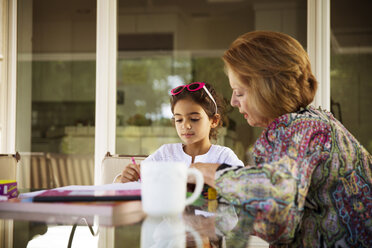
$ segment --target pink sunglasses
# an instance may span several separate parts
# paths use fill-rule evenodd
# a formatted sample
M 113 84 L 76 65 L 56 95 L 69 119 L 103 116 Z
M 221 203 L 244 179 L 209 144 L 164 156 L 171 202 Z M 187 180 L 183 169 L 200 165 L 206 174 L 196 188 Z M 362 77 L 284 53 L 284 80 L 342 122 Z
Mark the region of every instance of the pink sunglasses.
M 171 90 L 171 94 L 174 96 L 177 95 L 182 92 L 185 88 L 189 91 L 191 92 L 201 90 L 199 89 L 204 89 L 205 91 L 213 102 L 214 102 L 216 108 L 215 112 L 217 115 L 217 105 L 213 97 L 209 91 L 205 86 L 205 83 L 203 82 L 195 82 L 185 85 L 181 85 Z

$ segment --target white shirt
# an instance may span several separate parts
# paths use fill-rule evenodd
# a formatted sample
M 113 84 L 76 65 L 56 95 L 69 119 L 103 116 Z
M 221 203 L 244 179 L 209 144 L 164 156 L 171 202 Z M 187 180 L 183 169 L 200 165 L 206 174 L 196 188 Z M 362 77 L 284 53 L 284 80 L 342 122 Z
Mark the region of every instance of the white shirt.
M 196 156 L 193 163 L 217 163 L 221 164 L 224 163 L 229 165 L 238 166 L 244 166 L 243 162 L 242 162 L 230 148 L 224 146 L 216 145 L 212 145 L 207 153 L 200 155 Z M 189 166 L 192 162 L 192 157 L 184 152 L 182 143 L 173 143 L 169 144 L 164 144 L 157 150 L 143 161 L 181 161 L 187 163 Z
M 230 148 L 218 145 L 211 145 L 211 146 L 208 152 L 204 154 L 196 156 L 193 163 L 217 163 L 221 164 L 223 163 L 234 166 L 244 166 L 243 162 L 242 162 Z M 168 144 L 164 144 L 152 154 L 147 157 L 144 161 L 178 161 L 185 162 L 189 167 L 192 162 L 192 157 L 184 152 L 182 143 L 172 143 Z M 119 176 L 121 176 L 121 173 L 115 177 L 114 182 L 116 181 Z

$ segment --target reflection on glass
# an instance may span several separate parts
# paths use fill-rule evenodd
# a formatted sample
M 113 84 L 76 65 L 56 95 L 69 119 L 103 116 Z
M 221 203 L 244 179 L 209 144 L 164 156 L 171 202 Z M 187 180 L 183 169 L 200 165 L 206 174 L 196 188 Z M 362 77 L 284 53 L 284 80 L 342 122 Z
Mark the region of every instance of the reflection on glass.
M 372 136 L 371 127 L 372 116 L 370 112 L 370 107 L 372 103 L 372 99 L 370 95 L 372 91 L 372 82 L 370 69 L 372 65 L 372 37 L 371 33 L 372 17 L 369 11 L 372 7 L 372 3 L 369 1 L 358 0 L 351 6 L 347 0 L 332 2 L 331 7 L 331 101 L 331 110 L 337 119 L 341 121 L 345 126 L 366 148 L 370 152 L 372 152 Z
M 203 247 L 203 242 L 198 232 L 195 231 L 192 227 L 185 224 L 181 216 L 165 217 L 153 217 L 149 216 L 143 221 L 141 229 L 141 248 L 160 247 L 186 247 L 186 232 L 189 232 L 192 236 L 195 243 L 195 247 Z
M 172 115 L 169 109 L 169 92 L 174 86 L 195 81 L 207 82 L 223 95 L 228 105 L 231 97 L 231 90 L 225 74 L 221 57 L 223 53 L 237 36 L 256 29 L 266 29 L 284 32 L 293 36 L 302 43 L 306 42 L 306 0 L 294 1 L 267 1 L 263 3 L 257 1 L 140 1 L 118 0 L 118 20 L 117 103 L 117 129 L 116 150 L 118 154 L 148 155 L 152 153 L 163 144 L 180 142 L 174 129 L 169 119 Z M 237 110 L 229 108 L 228 117 L 216 143 L 232 148 L 239 158 L 245 162 L 250 162 L 249 152 L 253 144 L 260 133 L 262 129 L 249 127 L 247 123 Z
M 118 124 L 120 126 L 127 124 L 137 126 L 148 126 L 152 124 L 167 124 L 171 116 L 169 112 L 169 104 L 165 104 L 169 99 L 168 90 L 176 80 L 181 84 L 183 76 L 179 75 L 179 80 L 172 78 L 172 66 L 174 62 L 171 55 L 162 55 L 156 56 L 155 52 L 152 56 L 146 55 L 142 57 L 138 54 L 136 58 L 125 58 L 125 54 L 121 54 L 118 63 L 118 85 L 117 89 L 118 95 L 117 102 L 118 106 L 117 110 Z M 163 118 L 167 118 L 165 122 Z
M 96 7 L 96 0 L 70 0 L 66 1 L 50 0 L 22 0 L 18 2 L 17 15 L 18 33 L 17 42 L 17 107 L 16 150 L 21 153 L 20 173 L 20 184 L 23 188 L 34 189 L 57 187 L 72 184 L 93 184 L 94 129 L 95 111 L 95 87 Z

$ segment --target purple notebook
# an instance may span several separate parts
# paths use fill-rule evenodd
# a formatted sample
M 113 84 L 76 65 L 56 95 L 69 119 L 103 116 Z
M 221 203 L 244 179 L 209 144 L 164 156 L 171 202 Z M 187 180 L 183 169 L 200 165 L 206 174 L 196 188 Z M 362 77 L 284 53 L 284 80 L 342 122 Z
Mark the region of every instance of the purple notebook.
M 141 189 L 125 190 L 55 190 L 51 189 L 44 192 L 34 197 L 33 198 L 33 202 L 78 202 L 101 201 L 124 201 L 141 200 Z

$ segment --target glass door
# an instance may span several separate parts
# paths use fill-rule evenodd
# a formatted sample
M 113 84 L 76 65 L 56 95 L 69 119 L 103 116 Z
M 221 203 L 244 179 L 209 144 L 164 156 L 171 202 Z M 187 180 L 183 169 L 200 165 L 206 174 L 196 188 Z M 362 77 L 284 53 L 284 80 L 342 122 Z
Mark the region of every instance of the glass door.
M 342 0 L 340 1 L 333 1 L 331 7 L 331 109 L 337 119 L 341 121 L 344 125 L 361 143 L 371 154 L 372 150 L 372 134 L 371 125 L 372 117 L 370 107 L 372 103 L 371 93 L 372 89 L 371 69 L 372 63 L 372 17 L 369 11 L 372 7 L 372 2 L 365 0 L 359 0 L 350 5 L 350 1 Z
M 69 0 L 65 1 L 53 0 L 18 0 L 17 7 L 17 98 L 16 133 L 16 150 L 21 153 L 20 180 L 20 187 L 36 189 L 43 188 L 57 187 L 72 184 L 93 184 L 94 158 L 95 86 L 96 64 L 96 0 Z
M 236 109 L 229 108 L 231 92 L 227 78 L 224 73 L 221 57 L 232 41 L 240 35 L 246 32 L 261 29 L 280 31 L 291 35 L 297 39 L 306 47 L 306 26 L 307 0 L 295 1 L 225 1 L 210 0 L 176 1 L 168 0 L 140 1 L 118 0 L 118 22 L 117 101 L 116 110 L 117 116 L 116 153 L 121 154 L 148 155 L 152 153 L 163 144 L 181 142 L 170 120 L 172 114 L 170 110 L 169 97 L 170 90 L 177 85 L 197 81 L 203 81 L 213 85 L 224 98 L 228 105 L 227 118 L 216 143 L 232 148 L 242 161 L 246 163 L 250 161 L 249 151 L 256 138 L 260 133 L 262 129 L 250 127 Z

